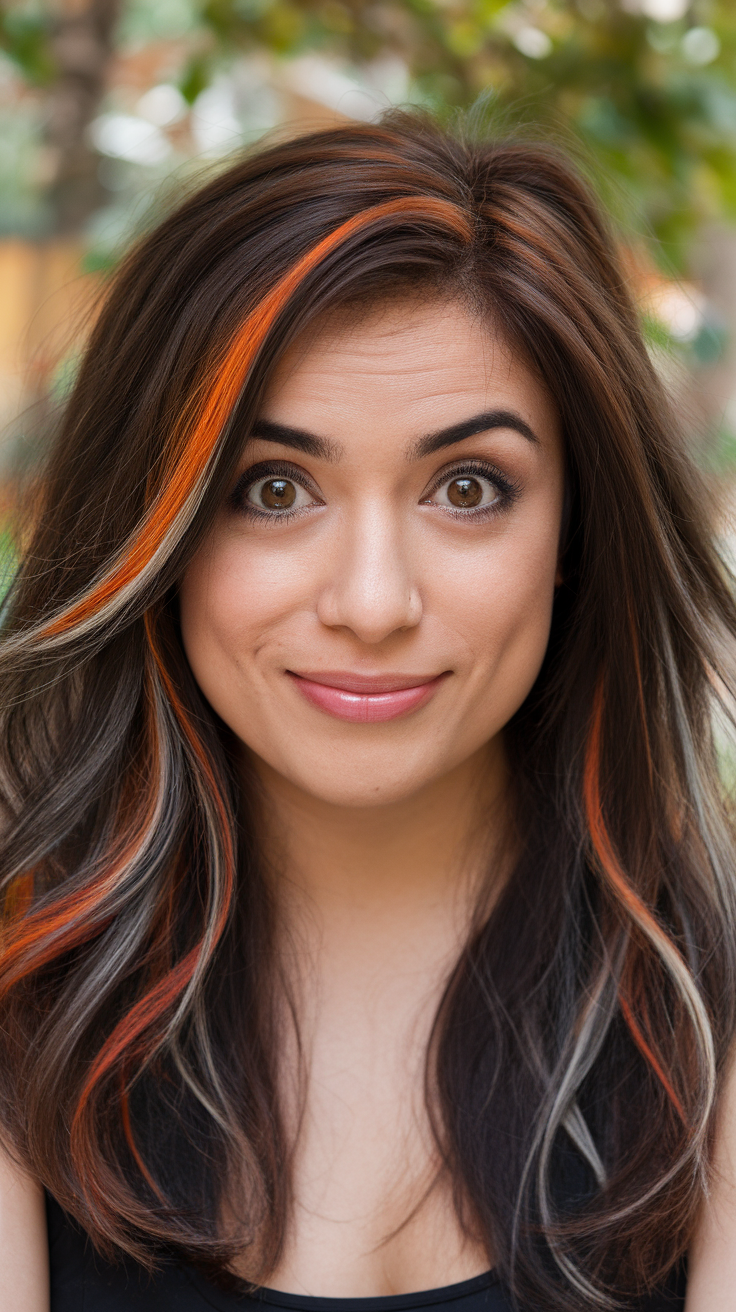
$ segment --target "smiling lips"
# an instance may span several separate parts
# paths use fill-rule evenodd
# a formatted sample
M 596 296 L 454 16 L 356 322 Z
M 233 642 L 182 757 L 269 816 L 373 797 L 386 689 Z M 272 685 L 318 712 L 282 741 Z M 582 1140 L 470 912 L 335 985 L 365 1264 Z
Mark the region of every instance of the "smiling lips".
M 425 704 L 432 696 L 449 671 L 437 676 L 371 676 L 339 671 L 297 673 L 286 671 L 305 698 L 321 710 L 339 719 L 361 723 L 375 723 L 396 718 Z

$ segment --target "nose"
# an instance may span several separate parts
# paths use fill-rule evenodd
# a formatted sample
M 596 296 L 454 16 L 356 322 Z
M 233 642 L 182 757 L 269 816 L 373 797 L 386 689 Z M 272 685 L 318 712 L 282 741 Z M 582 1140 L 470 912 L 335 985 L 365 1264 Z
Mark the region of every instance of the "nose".
M 349 524 L 345 524 L 337 542 L 328 579 L 318 599 L 317 611 L 320 621 L 328 627 L 350 630 L 361 642 L 376 645 L 397 632 L 417 627 L 422 615 L 422 602 L 399 525 L 394 522 L 386 503 L 367 508 Z

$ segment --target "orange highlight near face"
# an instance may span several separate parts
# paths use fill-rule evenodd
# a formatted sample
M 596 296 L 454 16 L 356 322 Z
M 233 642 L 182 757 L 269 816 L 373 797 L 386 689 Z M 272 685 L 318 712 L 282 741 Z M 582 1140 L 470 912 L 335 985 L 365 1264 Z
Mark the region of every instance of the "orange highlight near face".
M 124 1135 L 132 1156 L 138 1168 L 149 1187 L 162 1204 L 166 1205 L 166 1199 L 147 1167 L 136 1144 L 131 1122 L 128 1095 L 123 1086 L 123 1080 L 121 1076 L 120 1104 Z
M 72 1125 L 72 1136 L 78 1133 L 82 1117 L 95 1088 L 125 1052 L 131 1053 L 140 1048 L 145 1051 L 150 1046 L 145 1037 L 176 1002 L 192 979 L 205 951 L 205 941 L 201 940 L 130 1008 L 128 1013 L 118 1022 L 93 1063 L 79 1097 Z M 153 618 L 150 612 L 145 616 L 145 627 L 150 649 L 171 705 L 205 776 L 220 822 L 221 833 L 226 836 L 232 831 L 227 809 L 215 776 L 190 719 L 176 692 L 158 649 Z M 223 887 L 218 911 L 208 948 L 211 953 L 222 933 L 230 910 L 235 882 L 235 855 L 229 844 L 225 853 Z M 129 1146 L 138 1165 L 154 1192 L 159 1192 L 139 1154 L 132 1135 L 126 1101 L 123 1095 L 123 1127 Z
M 91 884 L 60 899 L 53 907 L 29 913 L 17 909 L 11 925 L 6 932 L 0 971 L 0 993 L 4 992 L 29 974 L 42 968 L 67 951 L 80 946 L 103 931 L 111 918 L 96 915 L 134 854 L 140 838 L 136 831 L 109 869 Z
M 629 1003 L 621 992 L 619 998 L 620 1007 L 628 1028 L 639 1050 L 656 1075 L 684 1125 L 687 1125 L 686 1115 L 681 1102 L 656 1055 L 646 1040 L 641 1029 L 635 1019 Z
M 135 1041 L 143 1036 L 167 1010 L 181 993 L 193 976 L 199 959 L 199 947 L 195 947 L 131 1008 L 127 1015 L 118 1023 L 92 1065 L 79 1097 L 72 1126 L 73 1135 L 94 1088 L 126 1050 L 130 1050 Z
M 100 915 L 100 909 L 133 859 L 152 821 L 156 803 L 155 788 L 151 787 L 136 798 L 137 806 L 120 826 L 120 837 L 109 852 L 109 864 L 90 883 L 63 896 L 50 907 L 32 911 L 33 874 L 22 875 L 15 883 L 24 890 L 24 899 L 12 889 L 5 905 L 6 924 L 3 933 L 2 954 L 0 958 L 0 995 L 29 974 L 42 968 L 67 951 L 80 946 L 103 931 L 110 922 L 110 915 Z M 152 755 L 149 767 L 149 778 L 154 780 L 159 769 L 157 739 L 153 724 L 149 722 Z
M 647 924 L 658 938 L 663 933 L 656 919 L 631 885 L 620 866 L 604 820 L 600 792 L 600 766 L 603 710 L 603 682 L 601 678 L 595 690 L 592 720 L 586 752 L 583 783 L 585 814 L 594 851 L 601 868 L 617 896 L 639 923 Z M 622 1013 L 636 1046 L 653 1071 L 684 1124 L 687 1124 L 683 1106 L 659 1059 L 646 1039 L 634 1016 L 629 1004 L 620 990 L 619 999 Z
M 149 610 L 144 619 L 146 636 L 162 684 L 182 730 L 199 764 L 218 813 L 221 834 L 226 837 L 231 831 L 231 824 L 218 782 L 212 770 L 210 762 L 202 747 L 199 737 L 176 691 L 158 647 L 152 614 Z M 221 911 L 215 930 L 217 937 L 221 933 L 229 908 L 234 886 L 235 854 L 228 848 L 226 864 L 226 883 Z
M 603 708 L 603 695 L 602 682 L 598 683 L 594 698 L 592 723 L 589 735 L 584 769 L 583 790 L 586 819 L 595 852 L 608 879 L 625 905 L 636 914 L 637 918 L 647 923 L 658 936 L 661 932 L 661 928 L 647 906 L 634 890 L 621 869 L 603 817 L 599 783 Z
M 187 444 L 186 449 L 120 564 L 91 593 L 49 624 L 39 636 L 52 637 L 67 631 L 97 612 L 118 592 L 138 576 L 164 541 L 166 534 L 204 473 L 257 354 L 279 314 L 301 282 L 329 253 L 359 230 L 384 218 L 414 215 L 440 223 L 467 243 L 473 238 L 470 222 L 455 205 L 448 201 L 426 197 L 402 197 L 375 206 L 352 217 L 326 236 L 298 260 L 247 318 L 230 345 Z

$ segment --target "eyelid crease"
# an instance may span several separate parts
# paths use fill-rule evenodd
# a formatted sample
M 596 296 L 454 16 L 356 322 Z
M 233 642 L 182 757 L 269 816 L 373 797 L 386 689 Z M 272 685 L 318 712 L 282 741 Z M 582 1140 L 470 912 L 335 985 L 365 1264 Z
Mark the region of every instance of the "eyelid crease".
M 497 487 L 507 502 L 517 498 L 521 490 L 520 483 L 512 478 L 490 462 L 472 457 L 465 460 L 458 460 L 443 467 L 434 477 L 427 492 L 422 497 L 423 502 L 437 491 L 446 482 L 463 475 L 473 476 L 478 475 L 485 478 Z
M 268 477 L 277 478 L 286 478 L 298 483 L 311 492 L 316 486 L 313 480 L 298 466 L 288 461 L 274 459 L 259 462 L 245 470 L 240 474 L 230 495 L 235 497 L 260 480 Z
M 471 457 L 450 462 L 437 472 L 429 487 L 420 498 L 420 504 L 425 504 L 445 483 L 463 475 L 483 477 L 497 488 L 500 494 L 500 500 L 508 506 L 518 497 L 521 489 L 518 482 L 487 460 Z M 263 479 L 281 477 L 296 482 L 320 502 L 322 498 L 313 481 L 302 468 L 282 458 L 257 462 L 240 475 L 228 499 L 241 512 L 246 510 L 243 499 L 250 488 Z M 272 512 L 262 511 L 252 503 L 248 503 L 247 513 L 281 520 L 298 512 L 284 510 Z

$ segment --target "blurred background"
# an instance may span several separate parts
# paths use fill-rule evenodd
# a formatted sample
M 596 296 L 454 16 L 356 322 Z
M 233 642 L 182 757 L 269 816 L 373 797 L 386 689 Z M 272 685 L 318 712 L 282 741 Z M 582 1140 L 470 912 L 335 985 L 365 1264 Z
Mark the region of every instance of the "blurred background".
M 0 6 L 0 508 L 17 454 L 32 461 L 39 442 L 38 414 L 63 400 L 100 291 L 123 250 L 194 178 L 225 166 L 231 154 L 270 132 L 293 133 L 349 119 L 372 120 L 390 105 L 420 104 L 448 117 L 469 106 L 480 123 L 517 123 L 570 147 L 621 224 L 627 273 L 642 310 L 650 350 L 684 414 L 698 455 L 730 493 L 736 482 L 736 2 L 730 0 L 25 0 Z

